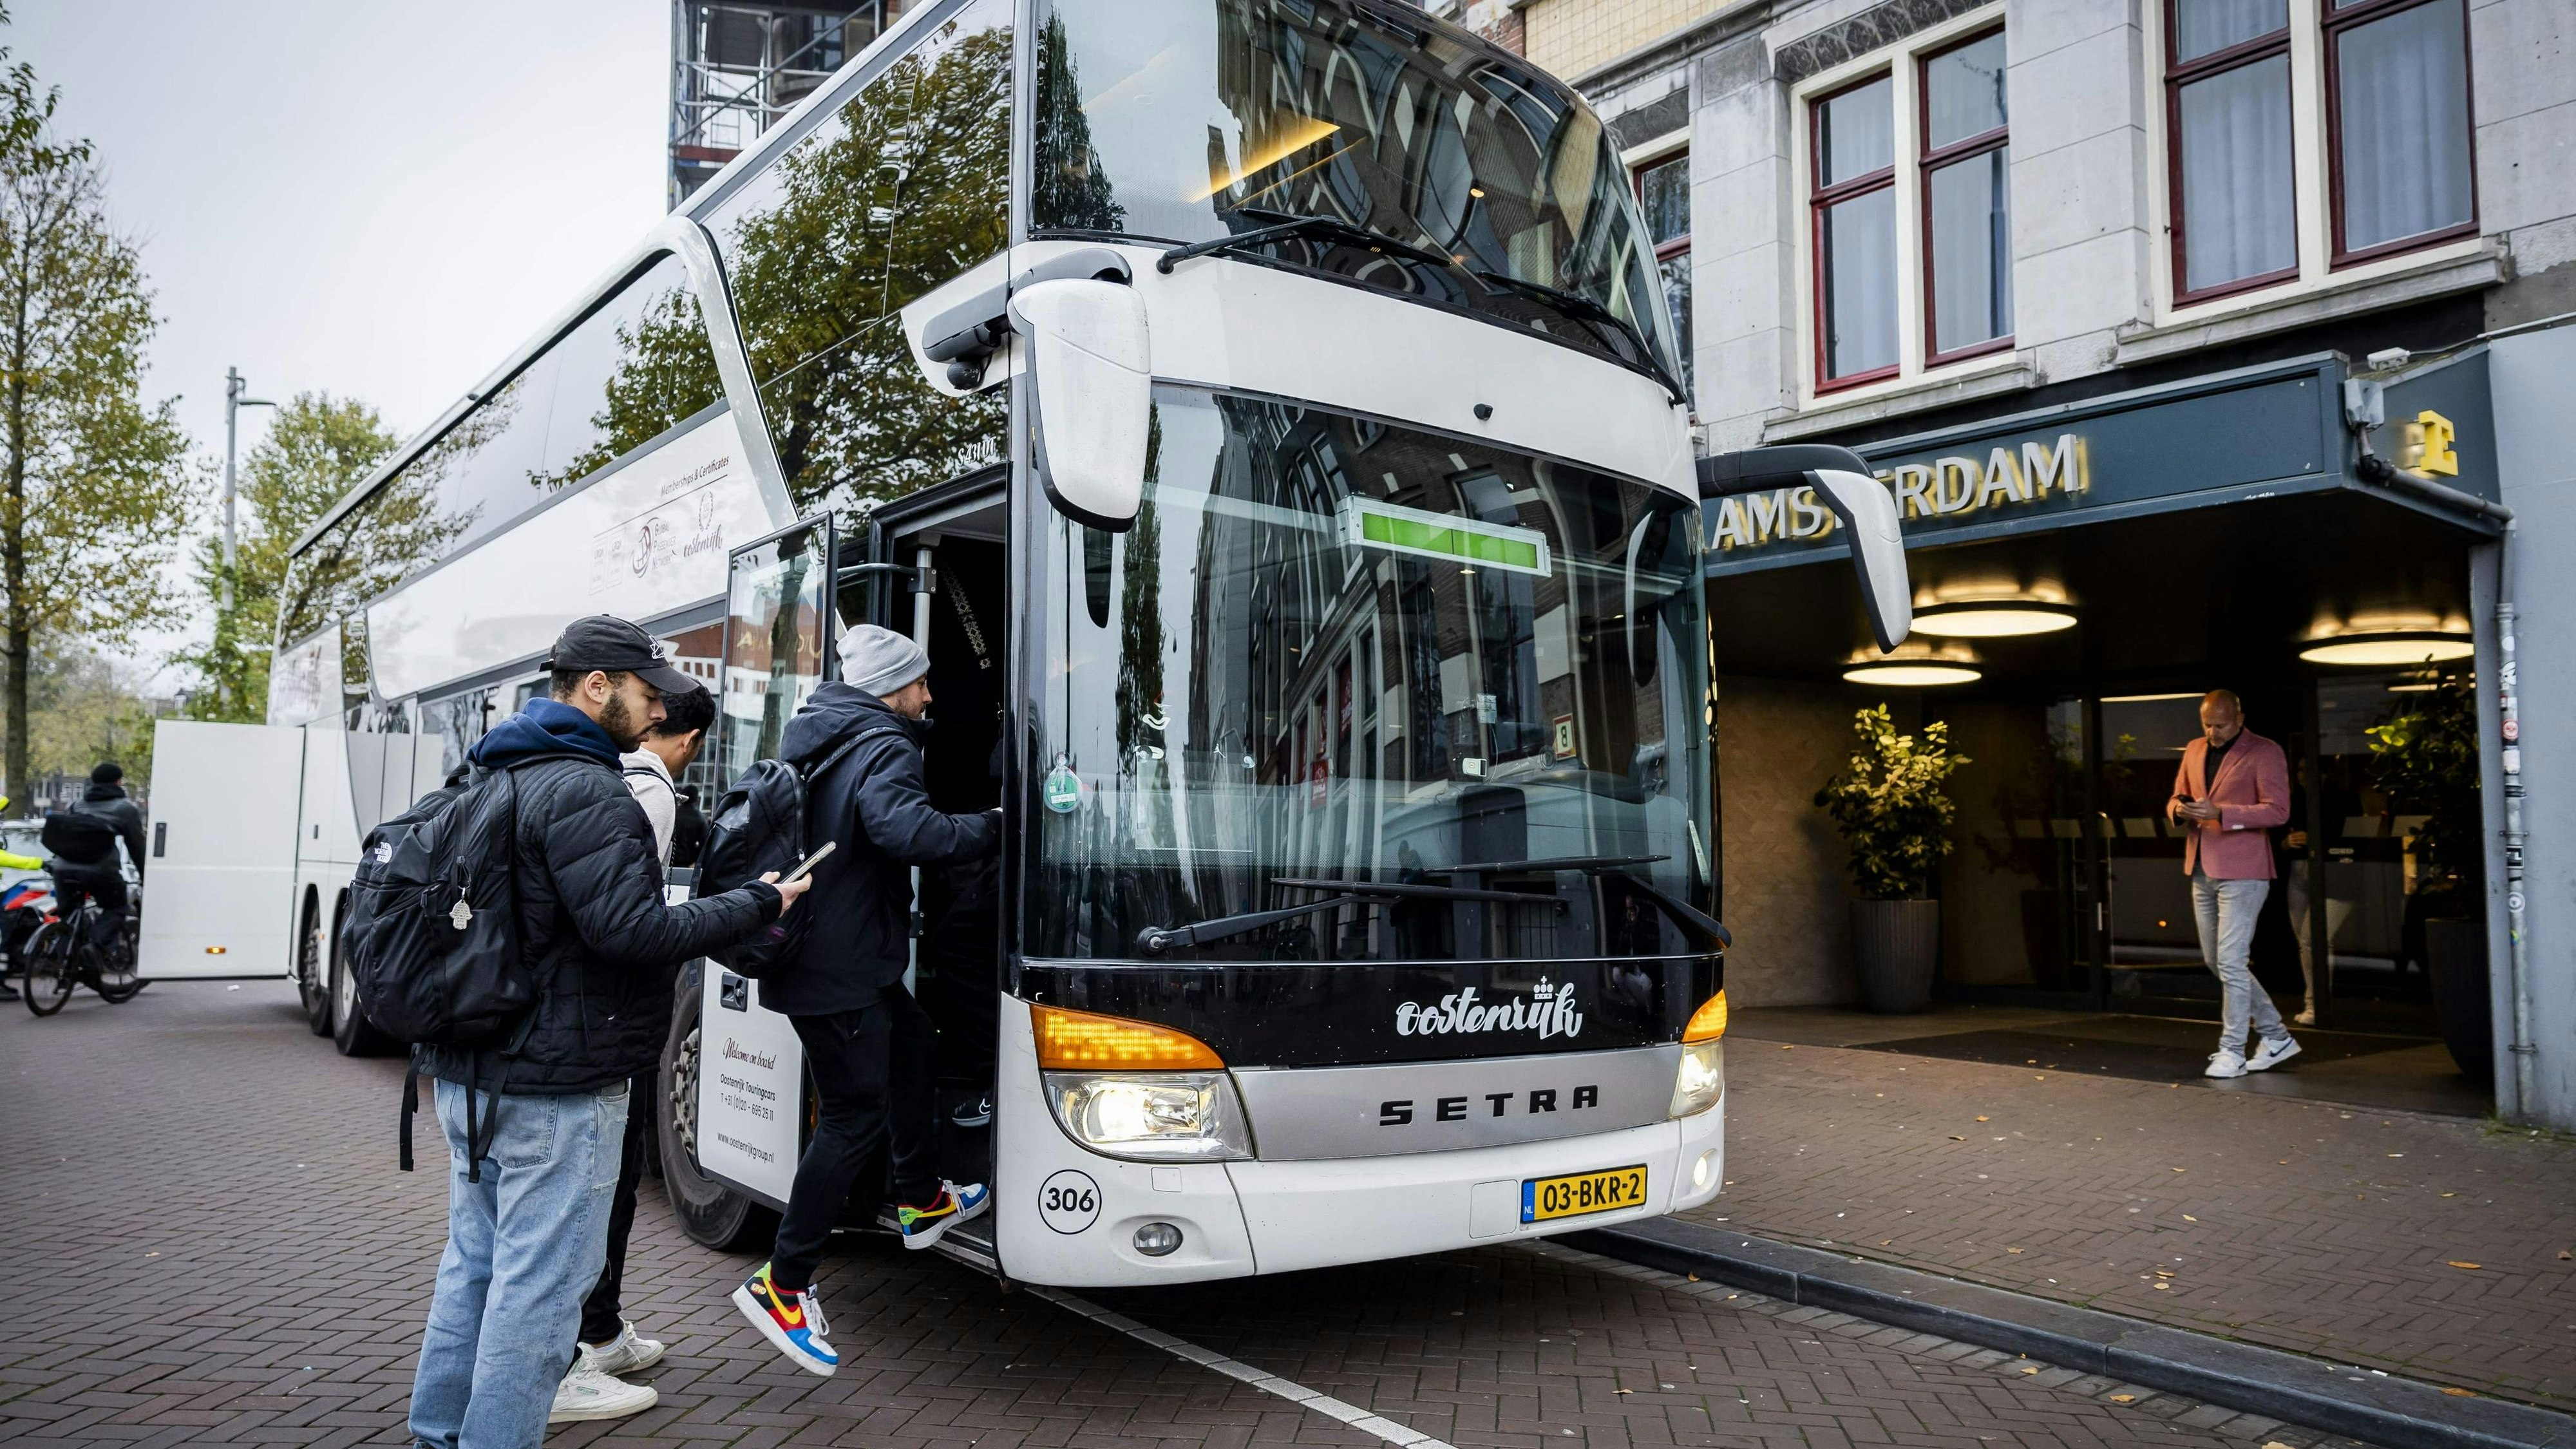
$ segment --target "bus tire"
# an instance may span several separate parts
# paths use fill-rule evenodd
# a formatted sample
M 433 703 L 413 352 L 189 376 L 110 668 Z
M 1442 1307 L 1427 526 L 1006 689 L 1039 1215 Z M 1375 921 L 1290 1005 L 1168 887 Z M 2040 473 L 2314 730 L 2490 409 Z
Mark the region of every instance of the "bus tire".
M 395 1044 L 367 1021 L 357 996 L 356 983 L 337 947 L 330 952 L 329 978 L 332 1037 L 339 1053 L 352 1058 L 387 1054 Z
M 294 975 L 311 1033 L 318 1037 L 333 1036 L 331 996 L 326 977 L 328 966 L 328 942 L 317 894 L 308 890 L 301 915 Z
M 669 1202 L 686 1235 L 693 1241 L 722 1252 L 764 1251 L 773 1240 L 778 1223 L 777 1211 L 699 1172 L 694 1153 L 697 1075 L 699 1068 L 702 962 L 691 962 L 681 970 L 676 983 L 671 1026 L 656 1079 L 658 1088 L 654 1104 L 661 1174 Z

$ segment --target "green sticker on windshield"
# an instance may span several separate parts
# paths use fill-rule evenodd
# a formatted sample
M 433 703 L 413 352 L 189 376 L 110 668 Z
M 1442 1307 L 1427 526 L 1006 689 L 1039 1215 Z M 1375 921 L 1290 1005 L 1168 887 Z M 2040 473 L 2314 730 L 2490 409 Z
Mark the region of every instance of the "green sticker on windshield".
M 1483 566 L 1547 577 L 1551 570 L 1550 550 L 1544 533 L 1352 497 L 1342 501 L 1337 515 L 1342 536 L 1349 544 L 1446 559 L 1471 567 Z
M 1068 767 L 1059 765 L 1046 776 L 1042 783 L 1042 800 L 1050 811 L 1061 814 L 1070 813 L 1079 806 L 1082 796 L 1082 785 L 1078 775 Z

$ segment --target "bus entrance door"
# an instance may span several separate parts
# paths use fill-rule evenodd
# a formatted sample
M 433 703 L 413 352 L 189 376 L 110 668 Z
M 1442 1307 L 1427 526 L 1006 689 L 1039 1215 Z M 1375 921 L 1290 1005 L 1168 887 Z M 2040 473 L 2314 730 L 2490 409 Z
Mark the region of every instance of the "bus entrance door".
M 999 477 L 969 478 L 880 508 L 869 541 L 872 561 L 897 566 L 869 572 L 895 584 L 844 605 L 844 618 L 868 618 L 922 641 L 930 662 L 933 731 L 924 758 L 925 782 L 933 807 L 952 814 L 980 812 L 1003 804 L 1007 594 L 1006 511 Z M 996 858 L 917 871 L 913 990 L 937 1027 L 937 1132 L 941 1175 L 959 1182 L 990 1181 L 992 1089 L 1004 935 L 1000 859 Z

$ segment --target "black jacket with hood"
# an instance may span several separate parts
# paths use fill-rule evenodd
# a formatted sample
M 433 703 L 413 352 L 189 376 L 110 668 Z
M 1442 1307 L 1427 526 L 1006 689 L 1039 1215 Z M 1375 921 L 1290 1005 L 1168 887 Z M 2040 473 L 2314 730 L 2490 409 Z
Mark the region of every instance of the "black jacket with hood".
M 921 752 L 928 726 L 897 713 L 877 698 L 846 683 L 823 684 L 783 731 L 780 758 L 801 772 L 812 770 L 853 736 L 874 732 L 828 768 L 807 778 L 806 837 L 810 848 L 836 841 L 836 852 L 815 868 L 800 910 L 812 913 L 798 926 L 803 944 L 793 961 L 760 983 L 763 1005 L 792 1016 L 823 1015 L 873 1006 L 883 989 L 900 981 L 907 964 L 911 889 L 907 868 L 970 861 L 995 852 L 1000 836 L 998 813 L 946 814 L 933 808 L 926 793 Z
M 146 870 L 146 837 L 142 813 L 121 784 L 94 782 L 86 787 L 82 800 L 71 807 L 71 812 L 100 819 L 112 826 L 122 838 L 140 879 Z M 108 860 L 88 869 L 98 874 L 116 875 L 118 870 L 112 851 Z M 57 869 L 71 865 L 64 861 Z
M 596 1091 L 656 1067 L 668 1030 L 677 968 L 710 948 L 748 937 L 778 917 L 782 900 L 774 887 L 756 882 L 723 894 L 674 906 L 666 903 L 654 839 L 646 817 L 627 789 L 614 745 L 603 728 L 570 706 L 540 697 L 488 733 L 469 754 L 480 770 L 508 770 L 517 791 L 516 874 L 521 948 L 535 968 L 541 995 L 523 1039 L 507 1053 L 424 1046 L 416 1049 L 420 1070 L 441 1079 L 515 1093 L 544 1094 Z

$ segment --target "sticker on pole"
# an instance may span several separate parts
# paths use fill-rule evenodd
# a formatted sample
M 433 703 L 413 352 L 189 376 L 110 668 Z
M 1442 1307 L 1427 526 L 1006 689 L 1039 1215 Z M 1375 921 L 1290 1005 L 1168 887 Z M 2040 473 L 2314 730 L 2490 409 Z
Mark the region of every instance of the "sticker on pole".
M 1100 1194 L 1096 1181 L 1083 1171 L 1067 1169 L 1052 1174 L 1042 1183 L 1039 1194 L 1040 1219 L 1053 1231 L 1068 1235 L 1079 1234 L 1094 1224 L 1099 1216 Z
M 1060 814 L 1069 814 L 1079 807 L 1083 793 L 1082 783 L 1078 775 L 1066 765 L 1060 764 L 1044 777 L 1042 784 L 1042 800 L 1048 810 Z

